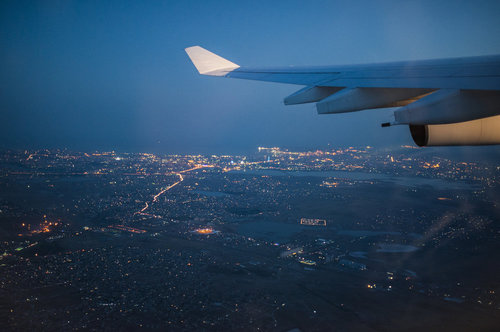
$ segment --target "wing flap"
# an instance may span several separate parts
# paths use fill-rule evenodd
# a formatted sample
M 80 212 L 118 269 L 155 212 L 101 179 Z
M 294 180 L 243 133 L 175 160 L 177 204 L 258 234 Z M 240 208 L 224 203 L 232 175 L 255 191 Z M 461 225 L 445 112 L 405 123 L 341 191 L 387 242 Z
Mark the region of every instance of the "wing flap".
M 289 96 L 284 99 L 284 105 L 292 105 L 308 103 L 316 102 L 322 100 L 327 97 L 337 92 L 342 88 L 329 87 L 317 86 L 308 86 L 296 92 Z
M 259 69 L 258 71 L 253 71 L 248 68 L 241 68 L 227 73 L 225 76 L 231 78 L 235 78 L 270 82 L 314 86 L 322 85 L 322 82 L 326 81 L 330 81 L 336 78 L 339 74 L 323 73 L 307 73 L 285 72 L 270 71 L 266 72 Z
M 368 109 L 391 107 L 398 106 L 397 103 L 406 100 L 416 98 L 432 91 L 425 89 L 403 89 L 399 88 L 395 89 L 379 88 L 346 88 L 324 99 L 316 104 L 318 114 L 342 113 L 358 111 Z

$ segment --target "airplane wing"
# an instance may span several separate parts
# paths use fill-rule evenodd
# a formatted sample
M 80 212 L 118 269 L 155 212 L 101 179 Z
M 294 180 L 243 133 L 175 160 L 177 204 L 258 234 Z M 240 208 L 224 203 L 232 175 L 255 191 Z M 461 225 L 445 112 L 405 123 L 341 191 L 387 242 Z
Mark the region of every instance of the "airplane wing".
M 252 68 L 240 66 L 198 46 L 185 48 L 188 55 L 200 74 L 205 75 L 302 85 L 306 86 L 283 100 L 286 105 L 309 103 L 315 103 L 319 114 L 339 113 L 389 107 L 398 107 L 394 112 L 394 122 L 382 126 L 401 124 L 409 125 L 412 136 L 418 145 L 473 145 L 500 144 L 500 56 L 490 56 L 359 65 L 312 67 Z

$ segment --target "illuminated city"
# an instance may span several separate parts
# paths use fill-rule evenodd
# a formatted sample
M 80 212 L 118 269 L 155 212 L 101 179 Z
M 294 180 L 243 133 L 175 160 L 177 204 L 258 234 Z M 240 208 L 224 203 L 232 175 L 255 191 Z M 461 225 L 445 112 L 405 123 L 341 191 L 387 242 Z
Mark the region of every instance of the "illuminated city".
M 260 147 L 250 155 L 160 155 L 144 153 L 95 152 L 74 152 L 63 150 L 5 151 L 1 154 L 1 186 L 0 217 L 2 227 L 0 288 L 4 309 L 1 319 L 14 329 L 38 328 L 57 329 L 68 323 L 72 328 L 91 329 L 113 326 L 119 328 L 225 329 L 258 328 L 273 330 L 320 329 L 343 322 L 348 329 L 364 328 L 380 319 L 391 319 L 395 330 L 405 325 L 405 319 L 397 320 L 391 312 L 409 304 L 421 315 L 450 324 L 469 324 L 455 318 L 462 315 L 472 322 L 492 326 L 499 320 L 500 304 L 496 262 L 500 237 L 497 202 L 500 194 L 500 167 L 494 163 L 464 161 L 445 157 L 422 155 L 414 148 L 405 146 L 389 152 L 368 147 L 307 151 Z M 433 306 L 444 308 L 440 313 L 427 310 Z M 376 304 L 381 301 L 392 310 L 383 310 Z M 345 316 L 355 314 L 358 318 L 346 321 Z

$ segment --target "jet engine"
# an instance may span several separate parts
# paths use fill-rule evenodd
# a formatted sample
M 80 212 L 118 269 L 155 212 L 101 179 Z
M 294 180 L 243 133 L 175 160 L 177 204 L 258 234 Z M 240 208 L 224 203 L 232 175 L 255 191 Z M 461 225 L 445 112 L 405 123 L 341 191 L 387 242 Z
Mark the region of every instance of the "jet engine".
M 415 143 L 419 146 L 452 146 L 475 145 L 487 145 L 500 144 L 500 115 L 474 120 L 448 124 L 439 124 L 409 125 L 411 135 Z

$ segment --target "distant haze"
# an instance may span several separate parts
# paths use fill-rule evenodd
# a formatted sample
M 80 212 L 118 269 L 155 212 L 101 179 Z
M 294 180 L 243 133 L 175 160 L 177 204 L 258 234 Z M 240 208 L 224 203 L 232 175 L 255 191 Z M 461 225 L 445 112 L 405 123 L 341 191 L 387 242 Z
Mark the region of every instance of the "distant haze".
M 84 150 L 94 149 L 172 153 L 233 153 L 249 151 L 260 145 L 305 148 L 369 145 L 382 148 L 413 144 L 407 127 L 380 128 L 380 123 L 388 121 L 391 111 L 383 110 L 337 115 L 317 116 L 314 104 L 284 107 L 282 99 L 302 87 L 296 86 L 199 76 L 182 49 L 194 45 L 200 45 L 238 64 L 251 66 L 282 65 L 326 65 L 495 54 L 500 54 L 500 2 L 493 1 L 166 1 L 161 3 L 69 1 L 2 1 L 0 5 L 0 148 L 30 148 L 63 147 Z

